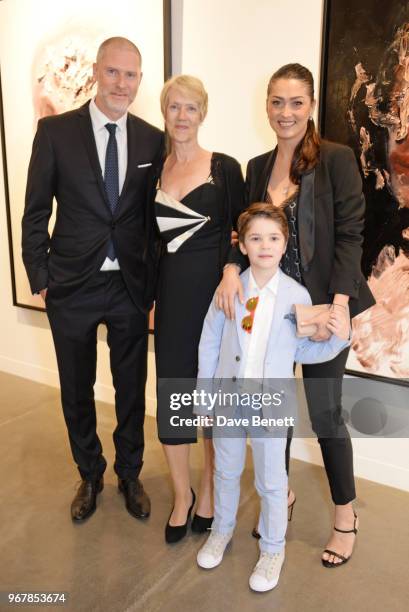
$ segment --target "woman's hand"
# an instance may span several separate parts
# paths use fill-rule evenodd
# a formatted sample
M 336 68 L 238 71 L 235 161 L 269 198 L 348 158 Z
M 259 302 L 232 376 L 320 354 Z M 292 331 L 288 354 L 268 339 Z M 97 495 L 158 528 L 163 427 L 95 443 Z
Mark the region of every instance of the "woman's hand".
M 349 312 L 348 306 L 344 307 L 334 303 L 331 307 L 329 321 L 327 326 L 331 333 L 335 335 L 339 338 L 343 340 L 349 340 L 351 330 Z
M 238 243 L 238 233 L 236 231 L 232 230 L 231 235 L 231 246 L 236 246 Z
M 225 316 L 234 321 L 235 313 L 234 301 L 237 294 L 241 303 L 244 303 L 244 298 L 243 287 L 239 275 L 239 267 L 235 264 L 229 264 L 224 268 L 223 277 L 216 291 L 216 307 L 224 311 Z
M 330 309 L 319 313 L 312 318 L 306 322 L 300 321 L 300 327 L 313 324 L 317 325 L 317 330 L 310 338 L 311 340 L 316 341 L 324 341 L 328 340 L 331 336 L 331 331 L 329 330 L 328 325 L 330 318 Z

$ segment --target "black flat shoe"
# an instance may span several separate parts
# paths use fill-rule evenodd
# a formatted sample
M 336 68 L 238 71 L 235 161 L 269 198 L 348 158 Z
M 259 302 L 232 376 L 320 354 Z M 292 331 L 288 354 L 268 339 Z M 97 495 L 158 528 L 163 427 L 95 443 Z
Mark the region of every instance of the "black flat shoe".
M 192 532 L 199 533 L 204 533 L 208 530 L 210 530 L 214 519 L 214 517 L 203 517 L 197 514 L 195 514 L 192 520 L 191 527 Z
M 177 542 L 184 538 L 187 532 L 187 527 L 196 498 L 194 491 L 191 488 L 192 498 L 192 502 L 187 514 L 186 522 L 182 525 L 172 526 L 168 523 L 173 512 L 173 507 L 171 512 L 167 523 L 165 529 L 165 539 L 167 543 L 172 544 Z
M 83 480 L 77 492 L 71 505 L 71 517 L 74 522 L 81 522 L 90 517 L 96 511 L 96 500 L 97 494 L 103 490 L 104 485 L 103 476 L 100 479 L 91 481 L 92 480 Z
M 129 513 L 136 518 L 141 519 L 149 517 L 151 508 L 150 500 L 144 489 L 140 479 L 131 480 L 118 478 L 118 488 L 125 498 L 126 507 Z

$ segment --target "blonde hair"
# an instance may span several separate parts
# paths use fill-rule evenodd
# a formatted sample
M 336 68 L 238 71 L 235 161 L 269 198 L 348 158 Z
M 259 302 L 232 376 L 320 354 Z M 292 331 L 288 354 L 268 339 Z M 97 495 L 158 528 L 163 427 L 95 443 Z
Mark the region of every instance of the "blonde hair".
M 197 99 L 199 105 L 199 109 L 202 122 L 206 116 L 208 108 L 208 95 L 201 80 L 191 75 L 177 75 L 167 80 L 164 85 L 161 92 L 160 99 L 161 110 L 164 117 L 165 116 L 170 89 L 173 87 L 177 88 Z

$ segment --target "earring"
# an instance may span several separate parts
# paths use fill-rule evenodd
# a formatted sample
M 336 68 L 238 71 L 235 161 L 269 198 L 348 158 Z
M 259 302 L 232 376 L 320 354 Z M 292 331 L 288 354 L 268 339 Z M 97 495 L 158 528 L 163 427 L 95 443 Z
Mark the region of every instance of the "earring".
M 311 115 L 309 118 L 309 121 L 313 121 L 313 117 Z

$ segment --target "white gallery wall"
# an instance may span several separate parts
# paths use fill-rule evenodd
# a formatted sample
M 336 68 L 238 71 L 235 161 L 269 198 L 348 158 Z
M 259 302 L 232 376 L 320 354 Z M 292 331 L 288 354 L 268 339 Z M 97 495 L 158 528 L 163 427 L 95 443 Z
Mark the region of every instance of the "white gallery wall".
M 186 72 L 202 77 L 209 94 L 209 113 L 201 132 L 201 143 L 207 148 L 231 154 L 245 166 L 248 159 L 271 148 L 274 144 L 264 111 L 266 83 L 271 73 L 281 65 L 290 61 L 298 61 L 309 66 L 318 82 L 321 40 L 322 0 L 295 0 L 290 4 L 285 0 L 205 0 L 173 0 L 173 34 L 174 72 Z M 58 387 L 58 376 L 52 340 L 45 314 L 12 306 L 12 299 L 3 176 L 0 171 L 0 268 L 1 312 L 0 370 Z M 405 439 L 381 440 L 354 440 L 356 474 L 375 481 L 409 490 L 409 471 L 407 463 L 409 441 Z M 113 395 L 104 330 L 101 331 L 98 347 L 96 398 L 112 403 Z M 302 441 L 294 440 L 292 456 L 321 464 L 319 449 L 314 440 Z M 149 353 L 148 414 L 155 414 L 154 390 L 155 386 L 154 356 L 151 348 Z M 148 80 L 150 75 L 145 72 L 144 79 Z

